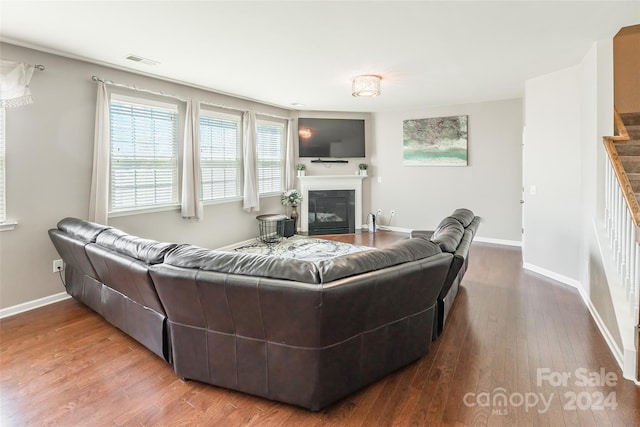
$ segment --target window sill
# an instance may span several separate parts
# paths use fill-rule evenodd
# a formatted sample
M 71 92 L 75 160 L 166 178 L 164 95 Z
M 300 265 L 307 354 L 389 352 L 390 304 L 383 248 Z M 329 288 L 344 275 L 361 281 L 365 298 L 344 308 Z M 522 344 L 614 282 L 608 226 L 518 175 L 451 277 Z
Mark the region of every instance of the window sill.
M 165 206 L 158 206 L 146 208 L 134 209 L 124 211 L 108 212 L 108 218 L 111 218 L 127 216 L 142 214 L 152 213 L 156 212 L 176 210 L 180 210 L 180 205 L 169 205 Z
M 202 202 L 204 206 L 214 205 L 221 204 L 236 202 L 240 202 L 244 199 L 241 197 L 235 197 L 231 198 L 222 199 L 214 200 L 207 200 Z
M 273 192 L 271 193 L 265 193 L 259 194 L 259 198 L 277 197 L 283 196 L 282 195 L 283 192 Z
M 0 223 L 0 232 L 9 231 L 11 231 L 15 229 L 15 227 L 19 224 L 16 222 L 3 222 L 5 223 Z

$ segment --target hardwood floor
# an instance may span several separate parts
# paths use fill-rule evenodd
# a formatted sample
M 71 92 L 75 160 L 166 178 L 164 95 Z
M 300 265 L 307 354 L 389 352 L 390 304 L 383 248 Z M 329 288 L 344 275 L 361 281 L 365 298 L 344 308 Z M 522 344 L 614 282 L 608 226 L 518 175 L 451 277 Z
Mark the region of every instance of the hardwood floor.
M 0 320 L 0 426 L 48 425 L 83 426 L 147 425 L 152 426 L 326 425 L 399 426 L 427 425 L 512 426 L 627 426 L 640 425 L 640 388 L 624 379 L 576 290 L 522 269 L 520 249 L 476 243 L 472 244 L 469 267 L 443 334 L 427 356 L 353 395 L 317 413 L 176 377 L 169 365 L 73 299 Z M 396 232 L 332 236 L 327 238 L 372 246 L 385 246 L 405 236 Z M 582 386 L 579 369 L 617 377 L 607 385 Z M 565 371 L 572 376 L 562 385 L 546 379 L 556 380 Z M 550 376 L 539 382 L 540 369 L 547 369 Z M 500 406 L 499 396 L 506 396 L 507 404 Z

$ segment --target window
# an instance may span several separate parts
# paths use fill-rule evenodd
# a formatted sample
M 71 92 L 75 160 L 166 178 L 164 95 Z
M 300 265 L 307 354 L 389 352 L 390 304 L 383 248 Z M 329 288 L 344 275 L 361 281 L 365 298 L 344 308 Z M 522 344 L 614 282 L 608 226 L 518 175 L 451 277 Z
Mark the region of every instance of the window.
M 178 204 L 178 160 L 177 155 L 178 111 L 175 105 L 113 95 L 110 106 L 111 169 L 110 212 L 115 212 L 174 205 Z
M 283 192 L 284 158 L 284 134 L 285 128 L 284 124 L 276 122 L 257 120 L 257 152 L 258 174 L 258 186 L 260 195 L 278 194 Z
M 241 174 L 240 149 L 241 145 L 240 134 L 240 117 L 221 113 L 216 113 L 203 110 L 200 118 L 201 194 L 202 201 L 218 201 L 241 198 L 240 190 Z
M 5 113 L 5 108 L 0 108 L 0 223 L 5 222 L 6 220 L 6 182 L 5 178 L 6 174 L 5 169 L 5 122 L 6 118 Z

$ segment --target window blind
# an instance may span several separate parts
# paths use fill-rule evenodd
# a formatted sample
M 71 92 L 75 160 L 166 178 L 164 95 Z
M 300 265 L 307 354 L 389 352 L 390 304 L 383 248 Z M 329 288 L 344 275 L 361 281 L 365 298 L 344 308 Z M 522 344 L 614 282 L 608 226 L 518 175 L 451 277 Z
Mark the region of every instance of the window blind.
M 274 194 L 283 192 L 284 158 L 284 124 L 274 122 L 262 121 L 257 121 L 257 152 L 258 174 L 258 186 L 260 195 Z
M 143 101 L 136 103 L 112 99 L 110 106 L 111 175 L 110 207 L 113 212 L 178 204 L 178 169 L 177 148 L 178 114 L 177 107 L 172 105 L 160 106 L 147 104 Z
M 6 221 L 6 174 L 5 167 L 6 169 L 5 154 L 5 123 L 6 117 L 5 112 L 5 108 L 0 108 L 0 223 Z
M 200 126 L 201 196 L 203 201 L 217 201 L 236 198 L 240 197 L 241 165 L 240 117 L 204 112 L 200 117 Z

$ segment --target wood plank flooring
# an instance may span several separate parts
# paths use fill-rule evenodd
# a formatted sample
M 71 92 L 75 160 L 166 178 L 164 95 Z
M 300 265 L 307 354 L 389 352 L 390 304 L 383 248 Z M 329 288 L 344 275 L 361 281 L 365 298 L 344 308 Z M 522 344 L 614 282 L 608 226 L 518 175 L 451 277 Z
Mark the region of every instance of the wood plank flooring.
M 522 269 L 520 249 L 473 243 L 470 254 L 470 264 L 444 332 L 427 356 L 318 413 L 191 381 L 180 380 L 169 365 L 79 303 L 69 300 L 0 320 L 0 426 L 54 425 L 69 426 L 290 426 L 502 426 L 640 426 L 640 389 L 623 377 L 576 290 Z M 327 237 L 357 244 L 382 247 L 406 236 L 400 233 L 382 232 Z M 582 386 L 578 369 L 617 376 L 614 385 Z M 554 380 L 566 372 L 572 376 L 562 384 L 540 379 L 541 368 Z

